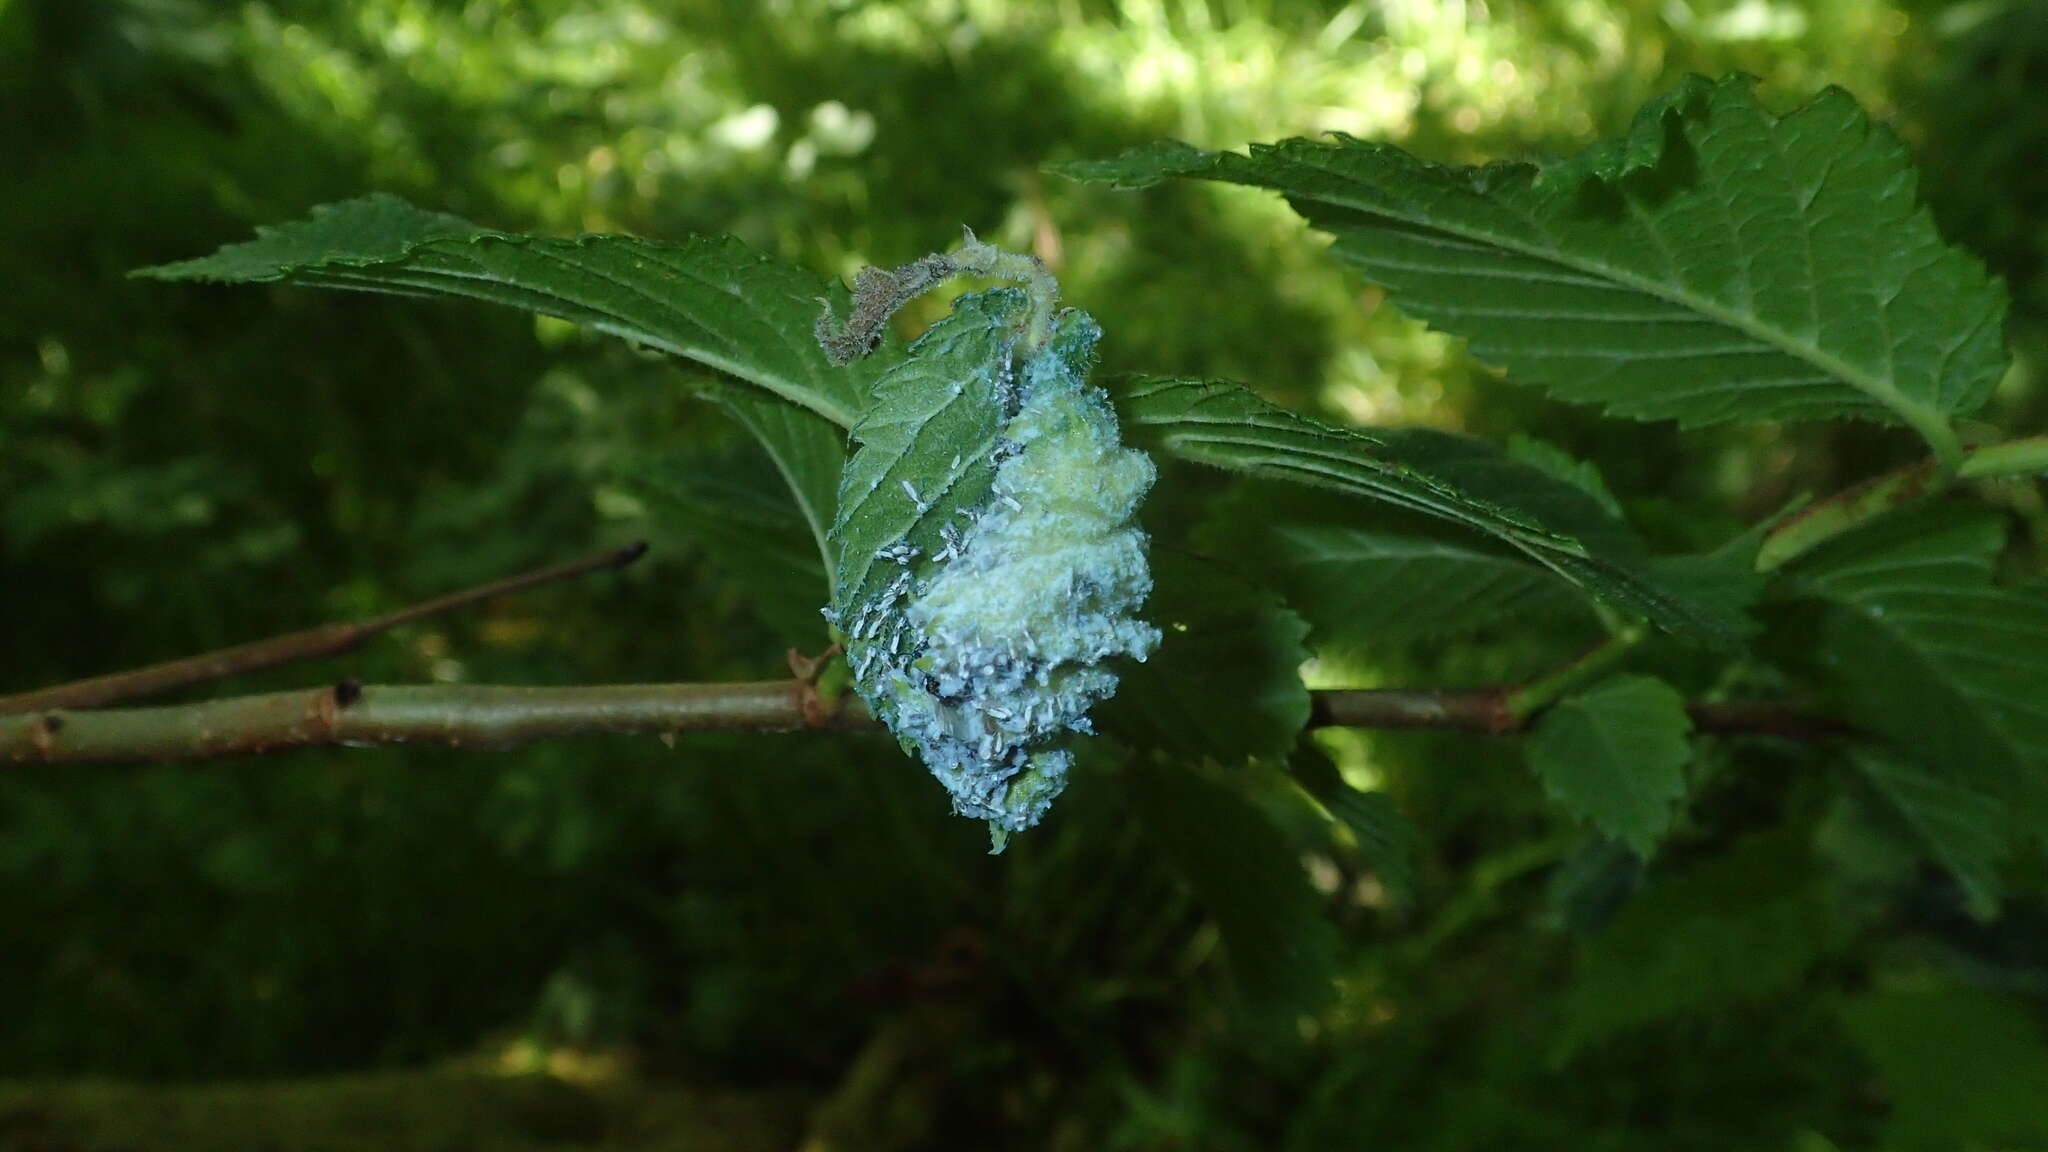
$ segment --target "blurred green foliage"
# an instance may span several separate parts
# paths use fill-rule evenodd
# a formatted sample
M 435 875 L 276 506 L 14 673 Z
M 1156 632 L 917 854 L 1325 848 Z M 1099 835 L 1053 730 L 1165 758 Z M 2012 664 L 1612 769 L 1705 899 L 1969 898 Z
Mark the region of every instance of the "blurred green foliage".
M 1832 428 L 1691 433 L 1605 426 L 1498 381 L 1346 279 L 1281 204 L 1244 190 L 1172 187 L 1140 200 L 1039 176 L 1039 165 L 1175 135 L 1207 148 L 1337 129 L 1452 161 L 1554 152 L 1613 128 L 1683 71 L 1752 70 L 1779 102 L 1839 82 L 1922 147 L 1936 218 L 2009 279 L 2020 310 L 2000 421 L 2039 422 L 2048 325 L 2048 28 L 2037 5 L 1846 0 L 1019 0 L 358 0 L 0 0 L 0 252 L 7 290 L 0 331 L 0 690 L 22 689 L 380 609 L 643 534 L 658 546 L 642 566 L 409 628 L 340 663 L 281 672 L 233 690 L 334 678 L 550 683 L 771 677 L 786 646 L 823 646 L 801 581 L 763 582 L 726 559 L 743 542 L 804 540 L 784 507 L 738 525 L 700 487 L 770 476 L 769 465 L 715 409 L 689 402 L 671 367 L 551 323 L 475 308 L 276 290 L 169 290 L 124 275 L 375 188 L 507 229 L 720 232 L 836 276 L 947 246 L 961 227 L 1046 258 L 1104 327 L 1106 367 L 1228 376 L 1343 420 L 1539 435 L 1595 462 L 1639 520 L 1686 548 L 1894 457 L 1897 436 Z M 1691 837 L 1646 867 L 1558 821 L 1511 749 L 1466 738 L 1324 732 L 1317 740 L 1354 783 L 1376 783 L 1424 830 L 1412 883 L 1384 884 L 1370 852 L 1340 838 L 1312 853 L 1310 874 L 1336 936 L 1310 943 L 1338 980 L 1335 1001 L 1279 1025 L 1252 1018 L 1214 922 L 1171 861 L 1201 861 L 1203 820 L 1241 799 L 1196 781 L 1145 826 L 1155 772 L 1084 771 L 1052 822 L 996 859 L 886 742 L 794 737 L 575 742 L 507 753 L 337 752 L 200 768 L 11 769 L 0 790 L 0 1075 L 206 1080 L 415 1065 L 519 1036 L 534 1051 L 630 1050 L 648 1072 L 817 1104 L 810 1130 L 835 1147 L 1686 1149 L 2048 1146 L 2048 1115 L 2022 1073 L 2041 1066 L 2048 926 L 2038 882 L 1991 924 L 1971 922 L 1951 881 L 1912 875 L 1908 854 L 1752 746 L 1740 765 L 1696 763 Z M 1523 674 L 1553 650 L 1535 636 L 1379 652 L 1325 676 L 1465 684 Z M 1252 783 L 1253 815 L 1293 834 L 1314 802 L 1282 778 Z M 1225 509 L 1314 499 L 1241 484 Z M 1781 826 L 1729 852 L 1724 828 Z M 2010 494 L 2044 538 L 2037 491 Z

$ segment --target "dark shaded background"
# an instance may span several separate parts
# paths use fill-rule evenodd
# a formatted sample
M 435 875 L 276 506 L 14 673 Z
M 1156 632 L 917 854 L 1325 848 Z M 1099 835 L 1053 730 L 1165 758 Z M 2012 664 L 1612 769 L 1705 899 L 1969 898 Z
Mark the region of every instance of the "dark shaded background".
M 656 544 L 643 565 L 406 629 L 343 661 L 232 683 L 233 692 L 334 679 L 559 683 L 772 677 L 788 644 L 818 648 L 823 585 L 768 465 L 662 364 L 556 324 L 500 312 L 291 290 L 176 288 L 124 279 L 128 269 L 185 256 L 374 188 L 510 230 L 731 233 L 835 276 L 948 247 L 961 227 L 1046 257 L 1106 330 L 1106 367 L 1225 375 L 1339 420 L 1543 436 L 1597 461 L 1651 533 L 1682 547 L 1899 458 L 1896 438 L 1834 427 L 1694 433 L 1602 423 L 1498 382 L 1343 278 L 1279 201 L 1235 189 L 1165 188 L 1137 197 L 1063 184 L 1038 166 L 1170 135 L 1213 147 L 1339 129 L 1451 161 L 1560 152 L 1612 128 L 1684 71 L 1755 71 L 1780 105 L 1839 82 L 1915 142 L 1942 225 L 2010 279 L 2022 362 L 1987 419 L 2038 428 L 2048 275 L 2048 12 L 2038 5 L 1662 0 L 1103 0 L 256 2 L 0 0 L 0 693 L 370 612 L 642 535 Z M 1731 929 L 1634 984 L 1575 961 L 1578 932 L 1606 915 L 1555 896 L 1569 868 L 1603 868 L 1549 812 L 1510 748 L 1466 739 L 1333 735 L 1325 747 L 1349 773 L 1390 790 L 1426 837 L 1412 898 L 1350 872 L 1328 878 L 1345 986 L 1320 1018 L 1253 1022 L 1218 965 L 1214 926 L 1123 816 L 1126 792 L 1082 778 L 1052 821 L 1000 857 L 886 741 L 785 737 L 580 741 L 504 753 L 346 751 L 197 767 L 10 769 L 0 790 L 0 1147 L 787 1147 L 1252 1148 L 1662 1148 L 2048 1147 L 2048 1091 L 1983 1098 L 1979 1066 L 2048 1070 L 2023 1010 L 2048 995 L 2048 927 L 2038 883 L 1993 926 L 1970 925 L 1932 880 L 1921 903 L 1873 909 L 1849 940 L 1793 914 Z M 1571 1053 L 1532 1040 L 1575 997 L 1636 998 L 1799 956 L 1793 980 L 1668 1011 Z M 1504 675 L 1541 639 L 1497 637 L 1428 653 L 1383 652 L 1355 670 L 1426 683 Z M 1787 882 L 1765 842 L 1734 853 L 1726 881 L 1767 907 Z M 1839 895 L 1889 863 L 1847 844 Z M 1934 981 L 1933 1001 L 1868 995 L 1892 979 Z

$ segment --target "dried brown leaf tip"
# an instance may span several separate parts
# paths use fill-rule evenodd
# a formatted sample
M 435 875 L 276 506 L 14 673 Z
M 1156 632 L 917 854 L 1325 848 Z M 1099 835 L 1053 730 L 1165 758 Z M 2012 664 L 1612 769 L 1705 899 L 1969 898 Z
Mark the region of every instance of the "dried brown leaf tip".
M 829 300 L 819 298 L 823 309 L 814 329 L 816 338 L 833 365 L 844 365 L 870 353 L 879 342 L 888 322 L 895 312 L 960 269 L 948 254 L 932 254 L 893 269 L 866 267 L 859 272 L 854 283 L 851 313 L 842 327 Z

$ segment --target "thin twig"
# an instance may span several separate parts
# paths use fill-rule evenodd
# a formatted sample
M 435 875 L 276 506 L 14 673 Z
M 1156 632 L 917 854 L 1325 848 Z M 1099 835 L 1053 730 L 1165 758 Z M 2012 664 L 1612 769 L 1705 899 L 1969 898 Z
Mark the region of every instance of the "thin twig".
M 575 560 L 553 565 L 436 598 L 364 621 L 335 623 L 134 670 L 82 680 L 0 698 L 0 715 L 61 709 L 95 708 L 252 672 L 328 657 L 351 651 L 377 635 L 404 624 L 547 583 L 602 570 L 624 568 L 646 553 L 647 543 L 637 542 Z
M 1368 690 L 1322 690 L 1311 693 L 1310 727 L 1352 727 L 1382 729 L 1423 729 L 1504 735 L 1517 729 L 1520 724 L 1507 707 L 1507 694 L 1501 690 L 1453 691 L 1376 689 Z
M 1503 707 L 1517 727 L 1577 688 L 1610 672 L 1646 639 L 1647 631 L 1642 625 L 1630 625 L 1616 632 L 1577 657 L 1504 694 Z
M 1509 708 L 1510 690 L 1437 691 L 1396 689 L 1322 690 L 1312 692 L 1310 727 L 1350 727 L 1376 729 L 1421 729 L 1505 736 L 1526 732 L 1540 712 L 1518 716 Z M 1816 742 L 1855 735 L 1855 728 L 1838 718 L 1768 701 L 1693 701 L 1686 706 L 1696 732 L 1725 735 L 1765 735 L 1805 742 Z
M 1696 731 L 1704 733 L 1766 735 L 1804 742 L 1816 742 L 1856 735 L 1855 727 L 1838 718 L 1762 701 L 1689 702 L 1687 709 Z
M 838 708 L 805 707 L 813 689 L 797 680 L 717 684 L 655 684 L 554 687 L 458 686 L 363 686 L 350 680 L 318 689 L 230 698 L 184 705 L 0 717 L 0 762 L 105 762 L 218 759 L 312 747 L 410 744 L 496 748 L 580 734 L 664 734 L 703 729 L 772 731 L 863 726 L 869 722 L 856 701 Z
M 324 688 L 179 705 L 0 717 L 0 763 L 90 763 L 218 759 L 324 746 L 422 745 L 496 748 L 561 737 L 600 734 L 669 734 L 692 730 L 869 730 L 877 727 L 852 696 L 829 698 L 801 679 L 729 684 L 654 684 L 560 687 L 446 686 L 363 686 L 349 680 Z M 1311 727 L 1417 728 L 1505 735 L 1524 729 L 1529 721 L 1507 712 L 1505 689 L 1453 692 L 1378 689 L 1318 691 L 1312 694 Z M 1702 702 L 1688 706 L 1701 732 L 1767 734 L 1806 742 L 1850 734 L 1840 721 L 1764 702 Z

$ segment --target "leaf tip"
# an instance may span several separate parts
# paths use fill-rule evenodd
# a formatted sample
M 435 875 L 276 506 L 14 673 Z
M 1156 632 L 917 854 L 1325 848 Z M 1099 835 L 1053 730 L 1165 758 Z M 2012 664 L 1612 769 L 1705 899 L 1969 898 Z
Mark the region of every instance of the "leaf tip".
M 1113 158 L 1062 161 L 1046 164 L 1042 169 L 1050 174 L 1081 182 L 1106 184 L 1116 189 L 1135 190 L 1153 187 L 1170 178 L 1198 174 L 1214 166 L 1219 155 L 1176 140 L 1167 139 L 1128 149 Z

